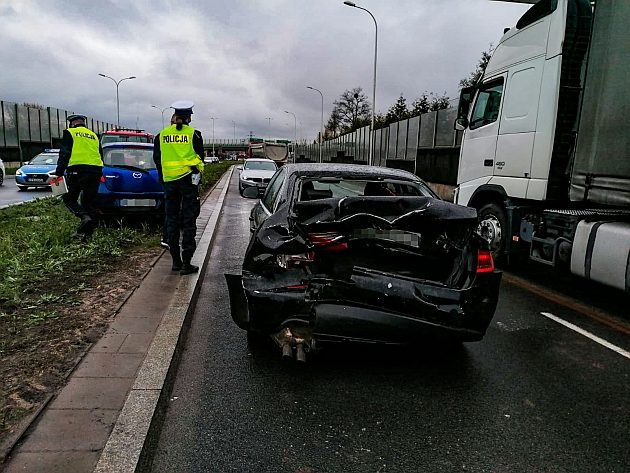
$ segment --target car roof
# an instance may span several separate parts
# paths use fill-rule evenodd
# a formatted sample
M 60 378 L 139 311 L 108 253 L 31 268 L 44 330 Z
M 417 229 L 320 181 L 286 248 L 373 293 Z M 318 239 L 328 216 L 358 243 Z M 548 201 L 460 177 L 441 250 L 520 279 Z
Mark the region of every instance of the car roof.
M 102 144 L 102 148 L 103 150 L 111 148 L 136 148 L 153 149 L 154 145 L 153 143 L 128 142 L 127 142 L 113 142 L 109 143 Z
M 244 160 L 246 161 L 244 162 L 253 161 L 267 162 L 271 162 L 275 163 L 273 160 L 265 158 L 248 158 Z
M 312 177 L 332 177 L 341 175 L 344 177 L 352 177 L 357 179 L 364 178 L 381 178 L 400 179 L 416 181 L 422 181 L 419 177 L 409 172 L 402 170 L 374 166 L 347 164 L 323 163 L 298 163 L 296 164 L 286 164 L 284 167 L 289 175 Z
M 124 135 L 145 136 L 152 136 L 151 134 L 142 130 L 107 130 L 102 133 L 102 135 Z

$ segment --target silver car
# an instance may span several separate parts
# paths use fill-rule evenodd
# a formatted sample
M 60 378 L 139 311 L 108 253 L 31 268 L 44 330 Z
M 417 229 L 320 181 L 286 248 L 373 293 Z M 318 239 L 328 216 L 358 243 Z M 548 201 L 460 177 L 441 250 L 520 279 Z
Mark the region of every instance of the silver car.
M 1 158 L 0 159 L 0 186 L 2 186 L 4 182 L 5 174 L 5 166 Z
M 242 167 L 240 165 L 238 168 L 240 172 L 239 181 L 239 191 L 242 196 L 246 187 L 254 187 L 258 188 L 259 193 L 262 193 L 266 188 L 271 178 L 277 170 L 277 166 L 273 160 L 257 158 L 250 159 L 246 159 Z

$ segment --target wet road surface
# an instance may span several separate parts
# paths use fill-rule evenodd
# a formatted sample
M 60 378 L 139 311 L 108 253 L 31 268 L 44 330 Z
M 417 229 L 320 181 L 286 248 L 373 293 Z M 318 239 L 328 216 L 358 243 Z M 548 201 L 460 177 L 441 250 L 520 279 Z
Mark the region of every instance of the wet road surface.
M 630 472 L 630 360 L 622 354 L 630 350 L 629 335 L 599 322 L 572 307 L 508 282 L 504 283 L 497 312 L 484 341 L 456 346 L 428 346 L 411 349 L 333 347 L 310 359 L 306 365 L 283 361 L 274 345 L 249 347 L 245 334 L 230 319 L 224 272 L 239 272 L 249 237 L 248 213 L 255 202 L 238 196 L 235 173 L 221 218 L 219 230 L 186 343 L 153 464 L 154 472 L 455 472 Z M 552 313 L 623 349 L 621 354 L 540 314 Z M 628 313 L 630 298 L 615 292 L 617 299 L 602 309 Z M 546 276 L 537 276 L 535 283 L 545 285 Z
M 15 184 L 15 179 L 7 177 L 4 181 L 4 184 L 0 188 L 0 207 L 7 205 L 39 198 L 52 196 L 50 190 L 46 188 L 35 189 L 33 188 L 20 192 Z

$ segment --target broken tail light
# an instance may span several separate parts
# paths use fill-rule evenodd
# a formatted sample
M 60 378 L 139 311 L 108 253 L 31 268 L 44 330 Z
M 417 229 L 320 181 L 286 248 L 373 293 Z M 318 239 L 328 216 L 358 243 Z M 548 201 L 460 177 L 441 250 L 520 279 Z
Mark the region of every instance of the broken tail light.
M 288 269 L 301 266 L 306 264 L 311 263 L 315 260 L 315 254 L 311 252 L 301 254 L 289 255 L 281 254 L 277 255 L 276 259 L 278 266 L 284 269 Z
M 104 176 L 102 174 L 100 177 L 100 181 L 101 183 L 105 183 L 106 181 Z
M 309 240 L 316 249 L 327 252 L 343 251 L 348 249 L 348 245 L 347 242 L 340 242 L 344 235 L 334 232 L 320 232 L 318 233 L 309 233 Z
M 478 251 L 478 255 L 476 272 L 477 274 L 490 273 L 494 271 L 495 267 L 493 257 L 491 251 L 479 249 Z

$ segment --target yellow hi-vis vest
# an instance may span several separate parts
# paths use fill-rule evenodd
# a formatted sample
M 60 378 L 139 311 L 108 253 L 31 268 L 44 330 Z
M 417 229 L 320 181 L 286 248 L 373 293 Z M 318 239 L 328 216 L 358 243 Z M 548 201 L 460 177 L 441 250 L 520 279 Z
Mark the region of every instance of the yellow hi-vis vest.
M 161 163 L 163 178 L 164 182 L 174 181 L 183 177 L 192 172 L 190 167 L 196 167 L 199 171 L 203 171 L 204 163 L 195 152 L 193 146 L 193 137 L 195 129 L 184 124 L 181 130 L 177 130 L 176 125 L 172 125 L 160 131 L 160 141 Z
M 68 163 L 68 167 L 78 165 L 90 165 L 102 167 L 103 165 L 99 150 L 99 141 L 97 135 L 86 127 L 81 126 L 79 127 L 74 127 L 67 130 L 73 136 L 73 143 L 71 155 Z

